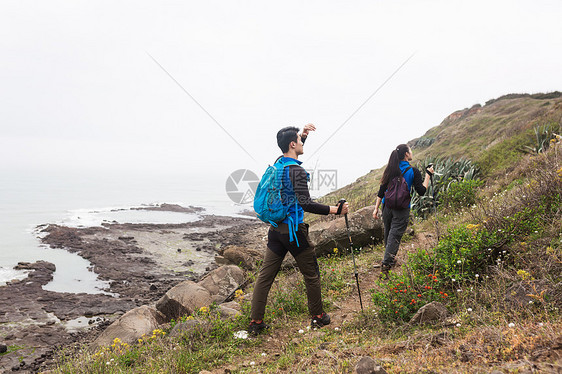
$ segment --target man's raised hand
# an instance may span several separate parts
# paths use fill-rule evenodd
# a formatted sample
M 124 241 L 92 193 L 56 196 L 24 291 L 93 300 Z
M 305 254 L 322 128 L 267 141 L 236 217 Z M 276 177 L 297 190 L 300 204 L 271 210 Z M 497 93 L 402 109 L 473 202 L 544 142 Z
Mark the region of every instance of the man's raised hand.
M 301 136 L 302 138 L 306 138 L 307 137 L 309 132 L 311 131 L 315 131 L 316 129 L 316 128 L 313 124 L 309 123 L 310 124 L 305 125 L 302 132 Z

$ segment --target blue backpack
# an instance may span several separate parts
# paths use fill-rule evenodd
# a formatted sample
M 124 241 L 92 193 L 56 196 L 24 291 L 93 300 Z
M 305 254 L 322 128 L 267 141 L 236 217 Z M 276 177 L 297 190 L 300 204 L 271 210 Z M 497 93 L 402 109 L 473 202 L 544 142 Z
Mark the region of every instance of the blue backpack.
M 281 222 L 287 218 L 289 207 L 283 204 L 282 192 L 283 184 L 283 176 L 284 168 L 291 165 L 299 165 L 294 161 L 283 162 L 279 161 L 272 166 L 268 166 L 260 181 L 255 193 L 254 200 L 254 209 L 259 219 L 266 223 L 268 223 L 275 227 Z M 298 229 L 298 223 L 290 222 L 289 227 L 290 241 L 296 238 L 296 232 Z

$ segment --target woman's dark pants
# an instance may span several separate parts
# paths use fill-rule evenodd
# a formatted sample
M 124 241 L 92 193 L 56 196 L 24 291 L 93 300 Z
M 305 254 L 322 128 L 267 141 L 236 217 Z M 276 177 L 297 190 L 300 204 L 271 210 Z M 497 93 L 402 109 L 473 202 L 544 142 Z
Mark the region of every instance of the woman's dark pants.
M 383 214 L 382 212 L 384 227 L 384 241 L 386 250 L 382 264 L 383 268 L 391 268 L 395 263 L 395 258 L 398 251 L 401 239 L 406 230 L 409 218 L 410 209 L 394 209 L 383 207 Z

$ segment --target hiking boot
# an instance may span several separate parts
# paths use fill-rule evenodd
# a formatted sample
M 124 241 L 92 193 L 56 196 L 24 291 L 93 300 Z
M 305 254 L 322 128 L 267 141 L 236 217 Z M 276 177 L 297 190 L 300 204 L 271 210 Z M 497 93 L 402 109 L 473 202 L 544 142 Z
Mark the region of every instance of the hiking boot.
M 256 323 L 255 321 L 251 321 L 249 326 L 248 329 L 248 333 L 255 336 L 259 335 L 264 330 L 269 328 L 270 326 L 266 324 L 262 321 L 261 323 Z
M 331 320 L 330 316 L 327 313 L 323 312 L 320 317 L 312 317 L 311 323 L 311 327 L 316 328 L 320 328 L 326 325 L 330 325 Z
M 388 279 L 389 275 L 389 272 L 391 268 L 390 266 L 383 264 L 382 263 L 381 268 L 380 279 Z

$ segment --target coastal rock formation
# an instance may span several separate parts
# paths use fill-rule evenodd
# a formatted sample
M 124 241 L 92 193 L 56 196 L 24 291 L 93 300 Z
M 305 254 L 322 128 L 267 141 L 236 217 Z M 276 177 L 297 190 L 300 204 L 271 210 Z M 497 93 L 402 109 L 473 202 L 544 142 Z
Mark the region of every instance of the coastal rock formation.
M 129 311 L 112 324 L 102 333 L 95 340 L 90 347 L 94 348 L 111 345 L 114 341 L 118 337 L 122 343 L 130 344 L 134 343 L 145 334 L 151 334 L 160 325 L 165 322 L 165 316 L 155 309 L 148 306 L 141 306 Z
M 23 347 L 12 352 L 7 352 L 0 358 L 0 373 L 17 365 L 19 372 L 37 372 L 39 367 L 52 361 L 53 352 L 62 344 L 66 345 L 83 338 L 84 334 L 78 332 L 72 328 L 82 323 L 94 330 L 106 320 L 102 317 L 87 320 L 84 316 L 96 315 L 103 310 L 104 313 L 122 313 L 136 306 L 132 300 L 115 298 L 109 295 L 99 294 L 73 294 L 48 291 L 41 288 L 52 280 L 56 265 L 45 261 L 39 261 L 32 263 L 21 262 L 14 268 L 29 271 L 27 279 L 13 281 L 0 288 L 0 334 L 3 343 L 8 347 Z M 21 357 L 25 358 L 22 362 Z
M 309 232 L 310 239 L 314 243 L 317 255 L 324 255 L 333 252 L 333 248 L 349 248 L 350 244 L 344 216 L 331 221 L 316 223 L 310 227 Z M 354 246 L 357 248 L 369 245 L 376 241 L 382 240 L 383 236 L 383 229 L 382 220 L 375 220 L 371 217 L 375 206 L 368 206 L 348 215 L 349 229 Z
M 204 287 L 192 281 L 185 281 L 170 289 L 156 304 L 156 309 L 165 315 L 165 316 L 168 321 L 184 315 L 189 315 L 200 308 L 211 304 L 213 300 L 210 292 Z
M 244 281 L 244 271 L 237 266 L 233 265 L 226 265 L 212 271 L 199 281 L 198 284 L 208 290 L 215 302 L 220 303 L 229 297 Z

